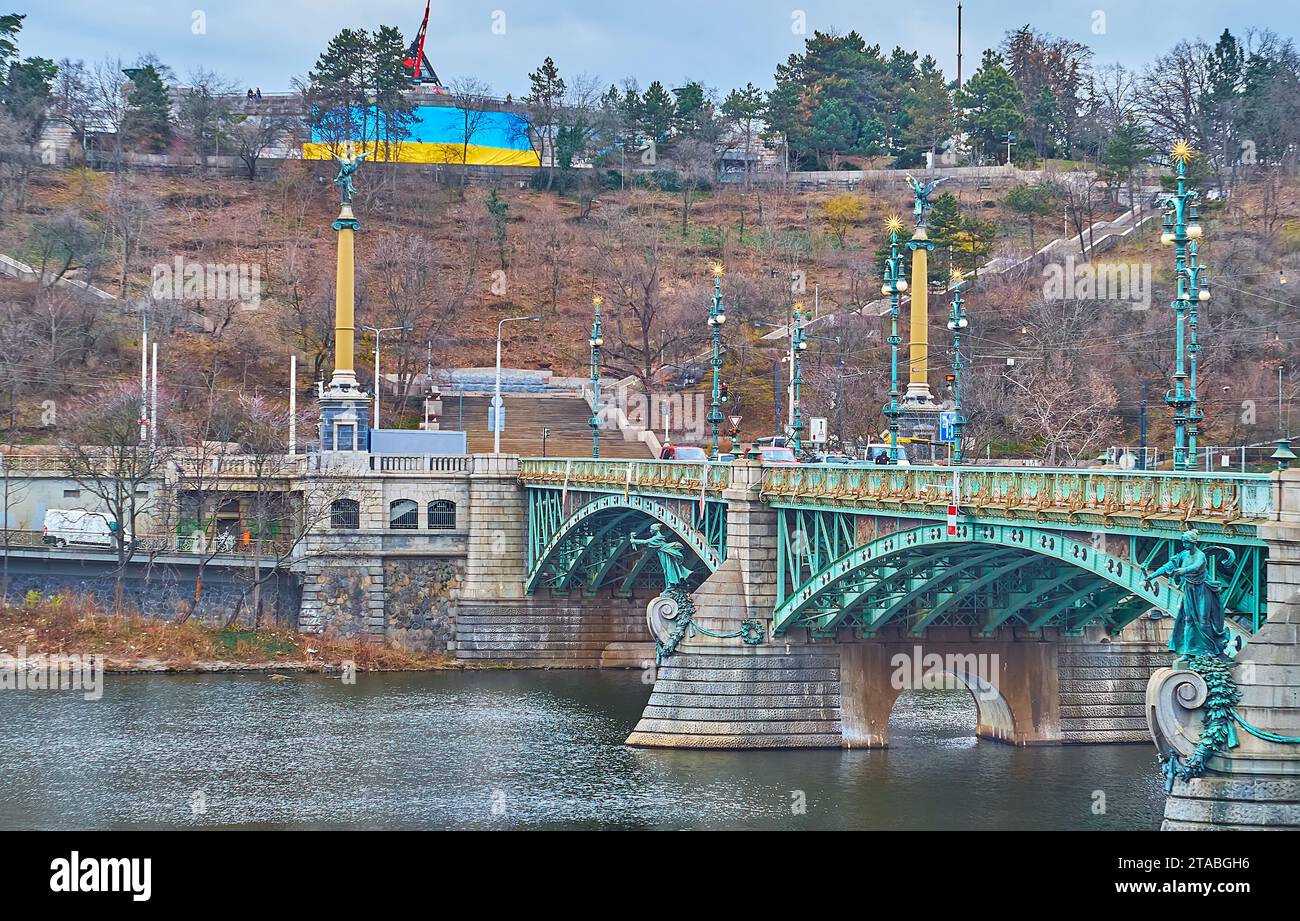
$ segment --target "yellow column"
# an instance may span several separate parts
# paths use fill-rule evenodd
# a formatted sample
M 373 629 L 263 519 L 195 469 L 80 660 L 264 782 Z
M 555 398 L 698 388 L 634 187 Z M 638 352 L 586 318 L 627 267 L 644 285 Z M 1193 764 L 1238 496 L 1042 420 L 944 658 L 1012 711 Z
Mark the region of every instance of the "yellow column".
M 906 398 L 913 401 L 931 402 L 933 398 L 928 379 L 928 246 L 918 246 L 913 249 L 911 280 L 910 335 L 909 350 L 909 381 Z M 917 227 L 912 239 L 919 242 L 927 240 L 925 228 Z
M 354 359 L 355 317 L 354 231 L 353 226 L 356 220 L 350 205 L 343 204 L 336 224 L 338 236 L 336 274 L 335 333 L 335 355 L 334 380 L 345 379 L 355 382 Z

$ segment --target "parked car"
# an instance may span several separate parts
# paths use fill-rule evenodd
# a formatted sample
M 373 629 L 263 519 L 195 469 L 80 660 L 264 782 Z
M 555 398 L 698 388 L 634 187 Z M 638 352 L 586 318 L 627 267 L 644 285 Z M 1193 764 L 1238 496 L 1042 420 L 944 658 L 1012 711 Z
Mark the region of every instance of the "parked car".
M 42 540 L 44 544 L 61 548 L 71 545 L 112 548 L 115 544 L 116 522 L 110 520 L 104 513 L 92 512 L 82 509 L 65 510 L 51 509 L 45 512 Z
M 659 460 L 690 462 L 704 462 L 708 460 L 708 453 L 702 448 L 691 446 L 683 446 L 667 444 L 661 450 Z
M 815 455 L 815 462 L 819 464 L 836 465 L 852 464 L 854 460 L 847 455 L 840 453 L 820 452 Z
M 865 451 L 865 458 L 866 462 L 879 465 L 888 465 L 890 461 L 890 446 L 883 444 L 868 445 Z M 902 444 L 897 447 L 898 455 L 898 466 L 911 466 L 906 450 Z
M 768 465 L 794 465 L 799 463 L 792 448 L 783 446 L 761 445 L 756 443 L 755 448 L 762 462 Z

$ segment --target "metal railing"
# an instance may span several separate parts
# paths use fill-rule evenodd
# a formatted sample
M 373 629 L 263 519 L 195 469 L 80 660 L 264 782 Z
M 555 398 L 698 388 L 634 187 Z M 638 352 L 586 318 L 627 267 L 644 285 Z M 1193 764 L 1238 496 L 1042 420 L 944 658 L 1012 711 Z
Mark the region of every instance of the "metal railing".
M 960 514 L 1038 521 L 1053 517 L 1070 521 L 1086 515 L 1100 520 L 1127 519 L 1144 524 L 1212 522 L 1221 525 L 1269 520 L 1275 511 L 1273 477 L 1263 474 L 985 467 L 896 467 L 821 465 L 771 466 L 763 468 L 760 495 L 768 503 L 809 507 L 947 513 L 955 475 L 960 484 Z M 526 485 L 615 492 L 718 497 L 730 482 L 730 465 L 626 460 L 556 459 L 522 459 L 519 478 Z
M 1143 522 L 1214 522 L 1220 524 L 1266 520 L 1273 514 L 1273 479 L 1266 474 L 1091 470 L 1041 468 L 959 467 L 864 468 L 825 466 L 771 467 L 764 471 L 761 494 L 769 502 L 867 510 L 890 506 L 945 508 L 951 500 L 955 472 L 959 474 L 960 494 L 957 501 L 961 513 L 1038 520 L 1050 516 L 1134 519 Z
M 616 492 L 634 492 L 673 495 L 707 496 L 717 498 L 730 482 L 730 474 L 727 464 L 690 463 L 666 461 L 569 459 L 521 459 L 519 475 L 521 481 L 527 485 L 549 486 L 579 490 L 586 489 Z
M 163 535 L 138 535 L 134 541 L 134 559 L 139 560 L 143 555 L 170 554 L 239 558 L 251 558 L 259 554 L 257 543 L 252 540 L 246 543 L 241 539 L 230 535 L 212 536 L 167 534 Z M 116 547 L 112 544 L 69 542 L 62 548 L 52 541 L 46 541 L 42 531 L 12 530 L 7 533 L 8 540 L 7 547 L 11 550 L 39 549 L 54 552 L 74 551 L 87 552 L 116 553 Z M 265 540 L 260 547 L 260 554 L 263 559 L 283 558 L 293 547 L 287 540 Z M 4 537 L 0 534 L 0 549 L 5 546 Z

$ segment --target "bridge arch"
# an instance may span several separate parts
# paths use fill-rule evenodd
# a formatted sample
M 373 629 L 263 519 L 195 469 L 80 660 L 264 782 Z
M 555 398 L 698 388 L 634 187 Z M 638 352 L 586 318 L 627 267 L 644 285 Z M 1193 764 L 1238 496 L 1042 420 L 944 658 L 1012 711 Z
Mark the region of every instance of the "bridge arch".
M 847 552 L 815 574 L 779 602 L 774 617 L 774 633 L 780 635 L 795 627 L 805 627 L 819 635 L 828 635 L 843 625 L 854 626 L 862 637 L 874 637 L 885 624 L 909 623 L 913 635 L 922 636 L 929 625 L 975 626 L 988 638 L 1006 624 L 1037 630 L 1050 625 L 1078 634 L 1086 624 L 1100 620 L 1113 635 L 1152 606 L 1173 613 L 1181 604 L 1181 592 L 1164 579 L 1155 580 L 1148 590 L 1140 567 L 1055 531 L 1010 526 L 966 523 L 949 535 L 945 524 L 929 524 L 886 535 Z
M 722 560 L 705 535 L 692 527 L 690 522 L 653 498 L 634 495 L 605 495 L 597 498 L 578 509 L 562 522 L 536 554 L 525 585 L 527 593 L 532 594 L 544 586 L 556 591 L 567 591 L 578 586 L 589 592 L 616 581 L 621 581 L 623 591 L 628 590 L 655 554 L 631 549 L 630 537 L 643 534 L 657 522 L 684 546 L 689 564 L 697 576 L 696 584 L 717 570 Z

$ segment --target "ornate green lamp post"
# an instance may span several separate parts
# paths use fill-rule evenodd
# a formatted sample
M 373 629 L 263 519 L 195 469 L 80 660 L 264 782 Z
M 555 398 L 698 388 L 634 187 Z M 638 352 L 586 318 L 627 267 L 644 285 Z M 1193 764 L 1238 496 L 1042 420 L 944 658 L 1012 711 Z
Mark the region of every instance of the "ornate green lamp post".
M 954 406 L 955 407 L 953 465 L 962 465 L 962 440 L 965 422 L 961 405 L 961 371 L 962 367 L 960 347 L 961 331 L 968 327 L 968 321 L 961 293 L 964 277 L 960 271 L 954 269 L 951 276 L 954 292 L 950 317 L 947 324 L 953 335 Z
M 890 298 L 891 333 L 888 340 L 891 350 L 891 375 L 890 402 L 883 411 L 888 419 L 889 439 L 889 463 L 898 464 L 899 417 L 902 411 L 899 402 L 898 358 L 901 341 L 898 329 L 901 294 L 907 290 L 908 284 L 904 276 L 904 260 L 900 253 L 899 238 L 905 227 L 898 215 L 891 215 L 887 224 L 889 232 L 890 256 L 885 260 L 882 293 Z
M 1200 425 L 1204 417 L 1200 409 L 1197 395 L 1199 342 L 1198 327 L 1199 305 L 1212 299 L 1208 278 L 1208 268 L 1198 262 L 1198 239 L 1201 234 L 1197 204 L 1193 201 L 1189 210 L 1188 236 L 1192 238 L 1188 248 L 1187 266 L 1183 272 L 1187 280 L 1186 293 L 1188 308 L 1189 338 L 1189 382 L 1188 445 L 1189 467 L 1196 468 L 1197 440 Z
M 794 307 L 791 353 L 794 366 L 793 393 L 793 423 L 792 427 L 793 449 L 797 458 L 801 452 L 801 433 L 803 429 L 801 410 L 802 354 L 807 348 L 807 338 L 803 329 L 803 305 L 797 302 Z
M 1197 193 L 1187 187 L 1186 168 L 1195 153 L 1187 141 L 1179 139 L 1170 154 L 1176 170 L 1177 190 L 1167 201 L 1163 223 L 1161 243 L 1175 247 L 1176 295 L 1172 305 L 1176 318 L 1176 358 L 1172 389 L 1166 395 L 1166 402 L 1173 410 L 1175 439 L 1173 464 L 1175 470 L 1189 470 L 1189 448 L 1192 460 L 1190 466 L 1194 466 L 1196 426 L 1202 417 L 1197 408 L 1195 395 L 1196 329 L 1196 311 L 1194 305 L 1200 297 L 1193 285 L 1200 280 L 1188 272 L 1189 244 L 1201 236 L 1196 204 Z M 1192 373 L 1189 379 L 1186 357 L 1185 331 L 1190 313 L 1191 317 L 1193 346 L 1191 353 Z M 1189 443 L 1189 425 L 1192 439 Z
M 600 370 L 600 349 L 603 344 L 599 309 L 601 304 L 601 297 L 593 297 L 593 325 L 589 342 L 591 353 L 591 378 L 593 390 L 593 406 L 592 415 L 589 423 L 592 430 L 592 458 L 598 458 L 599 454 L 600 399 L 599 394 Z
M 715 283 L 714 295 L 707 321 L 712 335 L 712 352 L 711 365 L 713 369 L 712 394 L 711 408 L 708 419 L 712 432 L 712 457 L 716 458 L 719 454 L 719 428 L 723 420 L 720 404 L 721 390 L 721 373 L 722 363 L 720 339 L 721 329 L 726 320 L 721 293 L 721 278 L 723 274 L 723 265 L 715 264 L 713 268 Z

